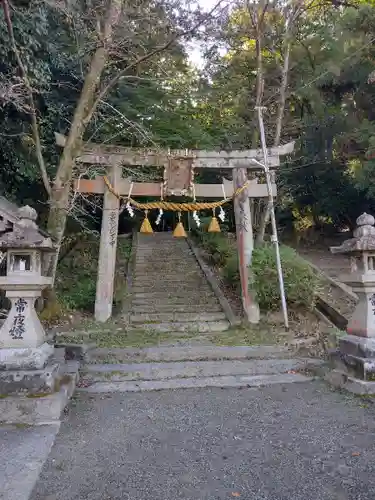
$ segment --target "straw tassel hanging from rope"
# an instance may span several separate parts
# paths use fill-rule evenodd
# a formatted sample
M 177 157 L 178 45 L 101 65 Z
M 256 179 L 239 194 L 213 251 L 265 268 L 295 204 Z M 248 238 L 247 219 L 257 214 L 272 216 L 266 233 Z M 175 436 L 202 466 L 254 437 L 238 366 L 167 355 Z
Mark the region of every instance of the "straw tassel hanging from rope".
M 213 209 L 213 216 L 211 220 L 208 228 L 208 232 L 221 232 L 219 224 L 215 214 L 215 209 Z
M 179 221 L 173 233 L 173 236 L 176 237 L 181 237 L 186 238 L 187 236 L 185 230 L 181 221 L 181 212 L 179 212 L 178 215 L 178 219 Z
M 145 217 L 143 221 L 140 229 L 140 233 L 153 233 L 153 230 L 151 226 L 150 222 L 148 218 L 148 210 L 145 210 Z

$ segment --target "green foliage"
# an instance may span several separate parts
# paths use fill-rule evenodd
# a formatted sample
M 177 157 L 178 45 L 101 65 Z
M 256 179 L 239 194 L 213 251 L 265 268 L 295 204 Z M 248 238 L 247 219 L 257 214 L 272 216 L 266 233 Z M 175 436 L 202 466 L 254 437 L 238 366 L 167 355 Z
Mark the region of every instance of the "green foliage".
M 100 242 L 98 237 L 92 236 L 85 237 L 80 236 L 76 244 L 66 256 L 59 262 L 56 279 L 56 291 L 60 302 L 66 310 L 86 312 L 93 312 L 94 308 L 95 300 L 98 265 L 99 246 Z M 118 240 L 116 262 L 116 267 L 118 271 L 115 282 L 114 302 L 121 302 L 121 296 L 125 291 L 120 288 L 124 286 L 123 280 L 118 280 L 119 276 L 125 276 L 125 267 L 130 254 L 131 246 L 131 239 L 125 239 L 120 237 Z
M 302 306 L 310 309 L 314 306 L 315 296 L 319 289 L 320 283 L 319 277 L 308 263 L 300 257 L 291 247 L 281 246 L 280 250 L 286 296 L 288 304 L 295 307 Z M 262 310 L 275 310 L 280 308 L 280 295 L 274 245 L 265 245 L 253 250 L 251 273 L 253 277 L 252 286 L 256 294 L 259 305 Z M 197 232 L 196 238 L 207 253 L 212 264 L 221 268 L 223 277 L 228 285 L 235 289 L 240 290 L 240 281 L 237 250 L 234 242 L 229 240 L 227 235 L 216 233 L 209 233 Z
M 285 213 L 312 214 L 313 219 L 328 220 L 337 226 L 351 225 L 361 211 L 375 211 L 375 112 L 375 85 L 368 76 L 374 70 L 375 50 L 375 11 L 373 3 L 360 1 L 355 7 L 310 3 L 292 27 L 287 96 L 281 142 L 296 140 L 295 154 L 281 166 L 279 178 L 279 199 Z M 176 42 L 167 50 L 128 72 L 100 105 L 84 140 L 136 147 L 140 146 L 212 149 L 246 149 L 259 146 L 258 124 L 254 113 L 257 72 L 255 33 L 244 1 L 235 8 L 227 11 L 202 37 L 214 33 L 206 52 L 206 67 L 201 71 L 189 65 L 185 46 Z M 92 14 L 85 3 L 77 3 L 70 14 L 49 4 L 38 1 L 18 4 L 11 11 L 16 42 L 26 66 L 33 89 L 48 174 L 53 178 L 61 150 L 55 146 L 54 132 L 67 133 L 81 88 L 86 69 L 97 41 Z M 48 211 L 47 197 L 41 182 L 24 91 L 14 96 L 9 89 L 19 89 L 19 70 L 11 48 L 2 9 L 0 9 L 0 116 L 3 127 L 0 136 L 0 186 L 2 193 L 18 202 L 34 204 L 39 211 Z M 105 70 L 104 83 L 140 54 L 164 43 L 171 32 L 182 23 L 193 23 L 192 15 L 184 16 L 184 4 L 173 10 L 163 0 L 151 4 L 146 0 L 136 4 L 134 13 L 129 5 L 132 29 L 129 37 L 126 22 L 116 35 L 116 50 Z M 262 45 L 266 134 L 269 146 L 273 143 L 280 85 L 285 25 L 280 2 L 274 2 L 265 15 Z M 228 172 L 197 172 L 196 182 L 216 182 Z M 134 179 L 149 180 L 156 170 L 129 167 L 129 175 Z
M 375 211 L 375 192 L 374 188 L 375 170 L 374 152 L 375 148 L 375 93 L 374 78 L 369 80 L 369 76 L 374 69 L 375 47 L 375 8 L 367 2 L 359 2 L 355 7 L 343 6 L 338 8 L 330 4 L 306 4 L 306 12 L 292 25 L 290 60 L 287 95 L 281 143 L 295 139 L 295 154 L 281 166 L 279 178 L 279 201 L 285 211 L 311 214 L 314 220 L 326 219 L 338 227 L 351 226 L 362 211 Z M 259 146 L 258 124 L 254 113 L 257 66 L 254 31 L 244 4 L 240 4 L 222 23 L 217 42 L 207 54 L 206 79 L 200 103 L 201 116 L 212 132 L 213 139 L 219 147 L 244 148 Z M 264 84 L 263 103 L 267 108 L 264 117 L 268 145 L 272 145 L 275 135 L 276 107 L 280 86 L 280 65 L 283 59 L 281 52 L 285 30 L 282 17 L 270 7 L 266 15 L 262 41 Z M 228 51 L 223 56 L 221 49 L 224 44 Z
M 240 290 L 240 275 L 239 270 L 238 255 L 235 248 L 232 247 L 231 252 L 223 268 L 223 276 L 226 281 L 231 287 L 235 289 Z
M 286 296 L 288 304 L 294 306 L 303 306 L 309 309 L 313 307 L 315 300 L 315 296 L 319 288 L 320 282 L 319 278 L 311 266 L 296 253 L 294 249 L 281 245 L 280 250 Z M 273 245 L 265 245 L 255 249 L 253 253 L 252 270 L 254 277 L 254 285 L 259 304 L 262 309 L 269 310 L 280 309 L 280 296 L 275 254 L 275 250 Z
M 205 227 L 203 229 L 195 232 L 195 236 L 199 243 L 206 252 L 212 264 L 221 268 L 226 265 L 226 263 L 232 252 L 232 247 L 226 235 L 221 233 L 211 233 L 205 232 Z
M 59 263 L 56 278 L 56 291 L 60 302 L 69 310 L 79 310 L 88 312 L 92 312 L 94 307 L 96 286 L 98 258 L 99 250 L 99 242 L 98 238 L 90 238 L 88 241 L 78 242 L 71 252 Z

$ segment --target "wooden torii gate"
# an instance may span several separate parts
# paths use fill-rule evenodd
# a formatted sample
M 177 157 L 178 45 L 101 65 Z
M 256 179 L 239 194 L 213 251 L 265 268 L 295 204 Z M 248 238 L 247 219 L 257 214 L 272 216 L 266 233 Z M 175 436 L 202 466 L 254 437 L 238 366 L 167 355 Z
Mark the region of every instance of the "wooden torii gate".
M 247 170 L 260 171 L 259 165 L 251 160 L 263 161 L 263 150 L 223 151 L 185 150 L 150 150 L 101 145 L 88 143 L 76 161 L 80 163 L 107 166 L 107 176 L 114 191 L 125 198 L 130 193 L 132 197 L 141 196 L 146 197 L 191 196 L 198 198 L 230 198 L 234 192 L 248 181 Z M 95 307 L 95 320 L 106 322 L 112 315 L 112 309 L 120 200 L 107 187 L 102 176 L 92 179 L 83 179 L 75 180 L 75 189 L 80 193 L 104 195 Z M 249 182 L 247 188 L 234 198 L 234 207 L 241 285 L 242 301 L 245 317 L 254 324 L 260 320 L 258 306 L 249 293 L 249 281 L 248 266 L 250 265 L 253 248 L 253 234 L 249 198 L 267 198 L 267 184 L 259 184 L 256 178 Z M 164 167 L 164 183 L 134 182 L 122 177 L 122 169 L 123 165 Z M 203 169 L 232 169 L 233 182 L 223 179 L 223 184 L 194 184 L 193 180 L 194 170 Z M 280 156 L 292 153 L 294 146 L 294 142 L 268 150 L 268 162 L 271 169 L 280 165 Z M 62 134 L 55 134 L 57 145 L 64 146 L 66 139 Z M 272 183 L 273 196 L 276 196 L 276 184 Z

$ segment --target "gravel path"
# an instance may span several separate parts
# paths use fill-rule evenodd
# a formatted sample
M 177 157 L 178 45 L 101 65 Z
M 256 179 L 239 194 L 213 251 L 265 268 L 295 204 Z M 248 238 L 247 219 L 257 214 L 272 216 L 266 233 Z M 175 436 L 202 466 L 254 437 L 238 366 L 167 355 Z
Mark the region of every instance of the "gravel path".
M 373 500 L 375 496 L 375 424 L 373 404 L 331 391 L 319 381 L 303 384 L 280 385 L 261 389 L 211 389 L 166 391 L 140 394 L 82 395 L 74 400 L 31 500 L 221 500 L 235 498 L 250 500 Z

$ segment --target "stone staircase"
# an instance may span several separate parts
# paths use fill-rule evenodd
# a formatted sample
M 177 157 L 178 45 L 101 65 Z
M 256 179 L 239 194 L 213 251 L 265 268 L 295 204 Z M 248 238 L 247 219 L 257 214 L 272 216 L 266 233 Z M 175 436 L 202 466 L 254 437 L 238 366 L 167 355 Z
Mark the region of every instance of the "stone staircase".
M 282 346 L 240 346 L 230 347 L 210 345 L 198 345 L 200 346 L 133 348 L 95 348 L 89 351 L 81 368 L 81 378 L 78 391 L 96 393 L 131 392 L 212 387 L 220 387 L 247 388 L 310 381 L 324 366 L 324 361 L 319 359 L 296 357 L 290 348 Z
M 130 313 L 130 327 L 161 332 L 216 332 L 223 331 L 229 328 L 229 323 L 223 310 L 217 298 L 211 288 L 185 238 L 174 238 L 171 233 L 138 234 L 138 238 L 132 274 Z

